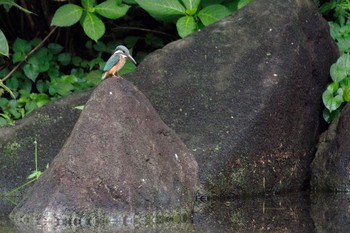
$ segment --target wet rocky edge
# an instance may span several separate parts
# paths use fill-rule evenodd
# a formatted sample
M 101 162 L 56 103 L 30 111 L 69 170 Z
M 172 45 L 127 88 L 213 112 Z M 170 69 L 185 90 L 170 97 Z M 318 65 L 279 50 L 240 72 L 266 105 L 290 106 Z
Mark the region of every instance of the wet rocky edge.
M 102 229 L 100 230 L 113 229 L 126 229 L 154 227 L 160 226 L 164 227 L 168 225 L 170 228 L 176 226 L 185 226 L 192 222 L 192 210 L 184 210 L 186 209 L 178 210 L 161 211 L 130 213 L 121 213 L 116 211 L 108 213 L 103 210 L 98 210 L 91 210 L 87 211 L 70 213 L 57 213 L 55 210 L 44 219 L 42 219 L 41 213 L 35 214 L 36 213 L 20 216 L 19 214 L 11 215 L 12 220 L 15 221 L 17 227 L 21 229 L 30 229 L 34 231 L 43 230 L 43 232 L 52 231 L 56 232 L 61 230 L 76 232 Z

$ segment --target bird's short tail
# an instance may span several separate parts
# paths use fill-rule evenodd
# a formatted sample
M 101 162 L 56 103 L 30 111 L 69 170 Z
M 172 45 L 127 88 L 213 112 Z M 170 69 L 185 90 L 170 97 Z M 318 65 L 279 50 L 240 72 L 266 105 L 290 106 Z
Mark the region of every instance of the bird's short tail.
M 102 81 L 105 77 L 105 72 L 103 72 L 102 75 L 101 79 Z

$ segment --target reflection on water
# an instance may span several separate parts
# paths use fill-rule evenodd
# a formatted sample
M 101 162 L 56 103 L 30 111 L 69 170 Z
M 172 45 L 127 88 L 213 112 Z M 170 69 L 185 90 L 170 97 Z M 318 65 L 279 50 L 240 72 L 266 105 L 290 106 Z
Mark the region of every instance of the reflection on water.
M 329 194 L 313 194 L 299 193 L 280 196 L 245 198 L 239 198 L 223 202 L 220 201 L 201 203 L 196 206 L 193 217 L 193 221 L 189 223 L 175 224 L 170 223 L 152 226 L 137 226 L 131 227 L 110 225 L 101 227 L 94 226 L 62 228 L 58 227 L 54 228 L 49 228 L 46 226 L 40 226 L 14 225 L 6 218 L 0 218 L 0 233 L 25 233 L 30 232 L 34 233 L 53 232 L 75 232 L 110 233 L 115 232 L 122 233 L 126 232 L 131 233 L 156 233 L 201 232 L 206 233 L 239 232 L 293 232 L 304 233 L 315 232 L 319 233 L 328 232 L 350 232 L 350 194 L 345 193 Z

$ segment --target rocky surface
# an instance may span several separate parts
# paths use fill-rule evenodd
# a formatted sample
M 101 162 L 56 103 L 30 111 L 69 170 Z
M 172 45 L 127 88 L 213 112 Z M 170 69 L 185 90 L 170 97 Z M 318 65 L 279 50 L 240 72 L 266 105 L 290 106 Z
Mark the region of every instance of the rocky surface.
M 149 99 L 167 125 L 174 129 L 189 148 L 193 151 L 199 165 L 200 179 L 208 196 L 216 197 L 283 192 L 302 189 L 308 185 L 310 174 L 310 164 L 314 155 L 320 128 L 322 103 L 321 96 L 329 77 L 329 67 L 338 58 L 338 51 L 330 36 L 327 23 L 321 16 L 311 0 L 289 1 L 277 0 L 255 0 L 243 9 L 224 19 L 188 37 L 170 44 L 148 56 L 138 67 L 137 71 L 130 78 Z
M 23 200 L 11 213 L 11 217 L 17 221 L 52 225 L 59 224 L 88 224 L 111 223 L 128 224 L 175 220 L 190 216 L 197 188 L 197 164 L 192 154 L 172 130 L 165 125 L 144 95 L 125 79 L 111 78 L 99 85 L 95 90 L 85 107 L 70 136 L 58 155 L 54 159 L 49 168 L 35 184 Z
M 350 105 L 347 103 L 342 111 L 340 119 L 333 121 L 328 130 L 321 135 L 320 140 L 315 158 L 312 163 L 312 171 L 311 186 L 313 190 L 322 191 L 333 191 L 337 192 L 342 191 L 350 191 Z
M 5 126 L 0 128 L 0 194 L 3 195 L 13 189 L 27 182 L 27 177 L 35 170 L 34 149 L 34 141 L 36 140 L 38 144 L 38 169 L 43 172 L 47 166 L 58 153 L 68 137 L 82 111 L 75 108 L 77 106 L 84 105 L 91 94 L 91 90 L 88 91 L 78 92 L 62 98 L 46 105 L 41 108 L 34 111 L 23 119 L 16 122 L 14 126 Z M 5 199 L 0 199 L 0 215 L 9 213 L 15 205 L 8 203 Z M 20 200 L 25 188 L 15 193 L 13 199 Z

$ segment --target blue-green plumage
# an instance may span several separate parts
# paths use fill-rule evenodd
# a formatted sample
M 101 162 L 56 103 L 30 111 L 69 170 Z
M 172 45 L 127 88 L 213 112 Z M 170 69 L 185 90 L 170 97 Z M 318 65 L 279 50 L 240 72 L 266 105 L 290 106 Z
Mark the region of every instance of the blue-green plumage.
M 103 70 L 103 73 L 101 79 L 104 79 L 111 75 L 117 75 L 118 78 L 120 76 L 116 73 L 124 66 L 126 58 L 130 58 L 136 65 L 136 62 L 132 57 L 129 52 L 129 51 L 125 46 L 121 45 L 120 45 L 116 47 L 113 54 L 108 60 Z
M 107 60 L 107 61 L 103 69 L 102 79 L 101 77 L 102 80 L 104 76 L 106 72 L 107 71 L 108 71 L 119 62 L 120 58 L 120 55 L 115 53 Z

